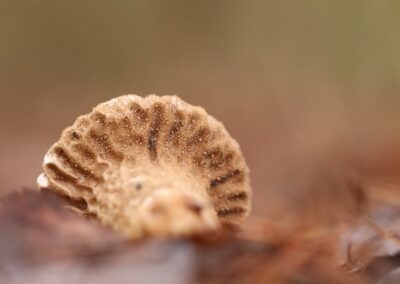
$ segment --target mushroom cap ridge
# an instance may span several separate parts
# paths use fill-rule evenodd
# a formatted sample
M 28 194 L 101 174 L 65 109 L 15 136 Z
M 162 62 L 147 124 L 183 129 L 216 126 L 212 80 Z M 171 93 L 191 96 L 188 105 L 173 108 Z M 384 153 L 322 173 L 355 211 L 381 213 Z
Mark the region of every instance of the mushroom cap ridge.
M 249 170 L 237 142 L 228 134 L 223 125 L 207 113 L 203 108 L 190 105 L 176 96 L 159 96 L 151 95 L 144 98 L 136 95 L 125 95 L 110 100 L 95 107 L 91 113 L 78 117 L 74 124 L 63 131 L 59 140 L 48 150 L 43 162 L 43 172 L 38 178 L 38 188 L 48 188 L 66 198 L 75 210 L 85 215 L 94 217 L 104 224 L 113 228 L 130 237 L 137 238 L 146 233 L 144 217 L 139 214 L 142 203 L 160 189 L 180 199 L 184 195 L 190 195 L 192 199 L 188 203 L 197 202 L 204 208 L 209 220 L 214 213 L 222 225 L 230 227 L 240 227 L 250 210 L 251 192 L 249 181 Z M 195 226 L 196 230 L 201 231 L 203 227 Z M 170 204 L 181 204 L 175 200 Z

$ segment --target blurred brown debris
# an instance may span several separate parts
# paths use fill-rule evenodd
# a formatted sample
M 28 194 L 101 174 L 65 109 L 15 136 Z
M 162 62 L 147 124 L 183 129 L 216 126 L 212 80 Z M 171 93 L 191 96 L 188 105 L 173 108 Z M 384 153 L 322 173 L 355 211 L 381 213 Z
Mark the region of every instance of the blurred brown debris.
M 73 275 L 67 283 L 107 283 L 113 279 L 123 283 L 131 283 L 132 279 L 138 279 L 137 283 L 161 281 L 156 271 L 163 271 L 163 277 L 169 277 L 167 283 L 370 283 L 374 280 L 389 276 L 395 266 L 390 258 L 397 259 L 398 249 L 392 246 L 397 244 L 397 232 L 384 230 L 382 224 L 396 228 L 400 207 L 388 207 L 385 203 L 380 205 L 367 225 L 370 230 L 369 234 L 359 234 L 360 228 L 356 217 L 350 222 L 338 225 L 315 223 L 314 227 L 301 224 L 293 226 L 260 218 L 251 218 L 246 229 L 242 232 L 204 238 L 173 240 L 157 240 L 142 242 L 126 242 L 91 221 L 87 220 L 64 208 L 65 204 L 50 192 L 42 191 L 23 190 L 17 193 L 13 193 L 2 200 L 0 214 L 0 279 L 9 283 L 19 283 L 28 279 L 32 283 L 65 283 L 67 275 Z M 376 246 L 382 240 L 393 243 L 391 247 Z M 386 263 L 377 260 L 386 256 Z M 362 268 L 358 265 L 362 262 Z
M 69 210 L 65 208 L 65 203 L 52 193 L 45 191 L 39 192 L 27 189 L 17 192 L 13 192 L 9 195 L 2 198 L 0 205 L 0 264 L 5 265 L 10 263 L 10 261 L 31 264 L 31 263 L 61 259 L 63 260 L 88 255 L 94 252 L 98 253 L 103 250 L 107 250 L 112 245 L 116 245 L 121 240 L 110 232 L 97 225 L 82 218 Z

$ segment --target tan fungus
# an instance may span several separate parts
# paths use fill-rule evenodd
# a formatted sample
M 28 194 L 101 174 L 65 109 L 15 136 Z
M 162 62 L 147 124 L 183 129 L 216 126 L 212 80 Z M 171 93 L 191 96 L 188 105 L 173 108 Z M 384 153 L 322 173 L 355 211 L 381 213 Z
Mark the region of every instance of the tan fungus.
M 97 105 L 91 113 L 78 117 L 74 124 L 63 131 L 60 140 L 51 147 L 45 156 L 43 164 L 43 172 L 38 178 L 38 188 L 47 188 L 66 198 L 74 209 L 86 216 L 95 217 L 103 224 L 112 228 L 129 238 L 140 238 L 148 236 L 183 236 L 204 233 L 222 227 L 240 227 L 250 210 L 251 189 L 249 183 L 249 170 L 238 144 L 227 132 L 222 124 L 206 113 L 203 108 L 193 106 L 174 96 L 148 96 L 144 98 L 134 95 L 125 95 Z

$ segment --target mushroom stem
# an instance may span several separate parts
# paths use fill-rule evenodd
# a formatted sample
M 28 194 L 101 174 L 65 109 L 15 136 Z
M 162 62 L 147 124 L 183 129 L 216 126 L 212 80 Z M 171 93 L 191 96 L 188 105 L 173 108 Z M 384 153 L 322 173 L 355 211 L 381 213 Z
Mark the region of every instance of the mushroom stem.
M 138 210 L 139 214 L 145 234 L 149 235 L 168 236 L 173 237 L 180 236 L 201 234 L 216 230 L 220 226 L 218 218 L 210 201 L 203 197 L 191 191 L 184 191 L 167 188 L 163 188 L 154 191 L 153 193 L 144 199 Z
M 220 222 L 206 189 L 206 185 L 189 175 L 181 167 L 167 167 L 160 164 L 151 163 L 151 164 L 142 163 L 143 167 L 136 171 L 129 163 L 122 162 L 118 171 L 106 172 L 104 175 L 115 182 L 104 187 L 99 187 L 95 193 L 97 202 L 96 208 L 89 206 L 88 210 L 97 215 L 101 223 L 112 227 L 129 238 L 137 238 L 145 236 L 155 236 L 170 237 L 194 235 L 216 230 L 220 227 Z

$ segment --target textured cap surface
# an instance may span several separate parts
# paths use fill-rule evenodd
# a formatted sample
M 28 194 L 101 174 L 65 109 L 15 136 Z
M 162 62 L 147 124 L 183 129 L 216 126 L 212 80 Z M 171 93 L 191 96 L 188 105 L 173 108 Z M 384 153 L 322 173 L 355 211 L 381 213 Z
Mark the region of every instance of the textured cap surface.
M 193 192 L 196 197 L 190 201 L 193 213 L 197 197 L 209 204 L 221 224 L 235 227 L 240 226 L 249 212 L 251 192 L 249 181 L 249 171 L 238 144 L 227 132 L 222 124 L 206 113 L 203 108 L 190 105 L 175 96 L 148 96 L 144 98 L 134 95 L 125 95 L 96 106 L 91 113 L 78 117 L 74 124 L 63 131 L 60 140 L 51 147 L 44 158 L 43 172 L 38 178 L 39 188 L 48 188 L 67 198 L 72 206 L 81 213 L 97 218 L 101 222 L 131 237 L 139 237 L 146 233 L 146 222 L 138 209 L 157 190 L 175 190 L 189 194 Z M 150 212 L 156 212 L 162 215 L 162 210 L 151 208 Z M 201 225 L 196 230 L 202 231 Z

